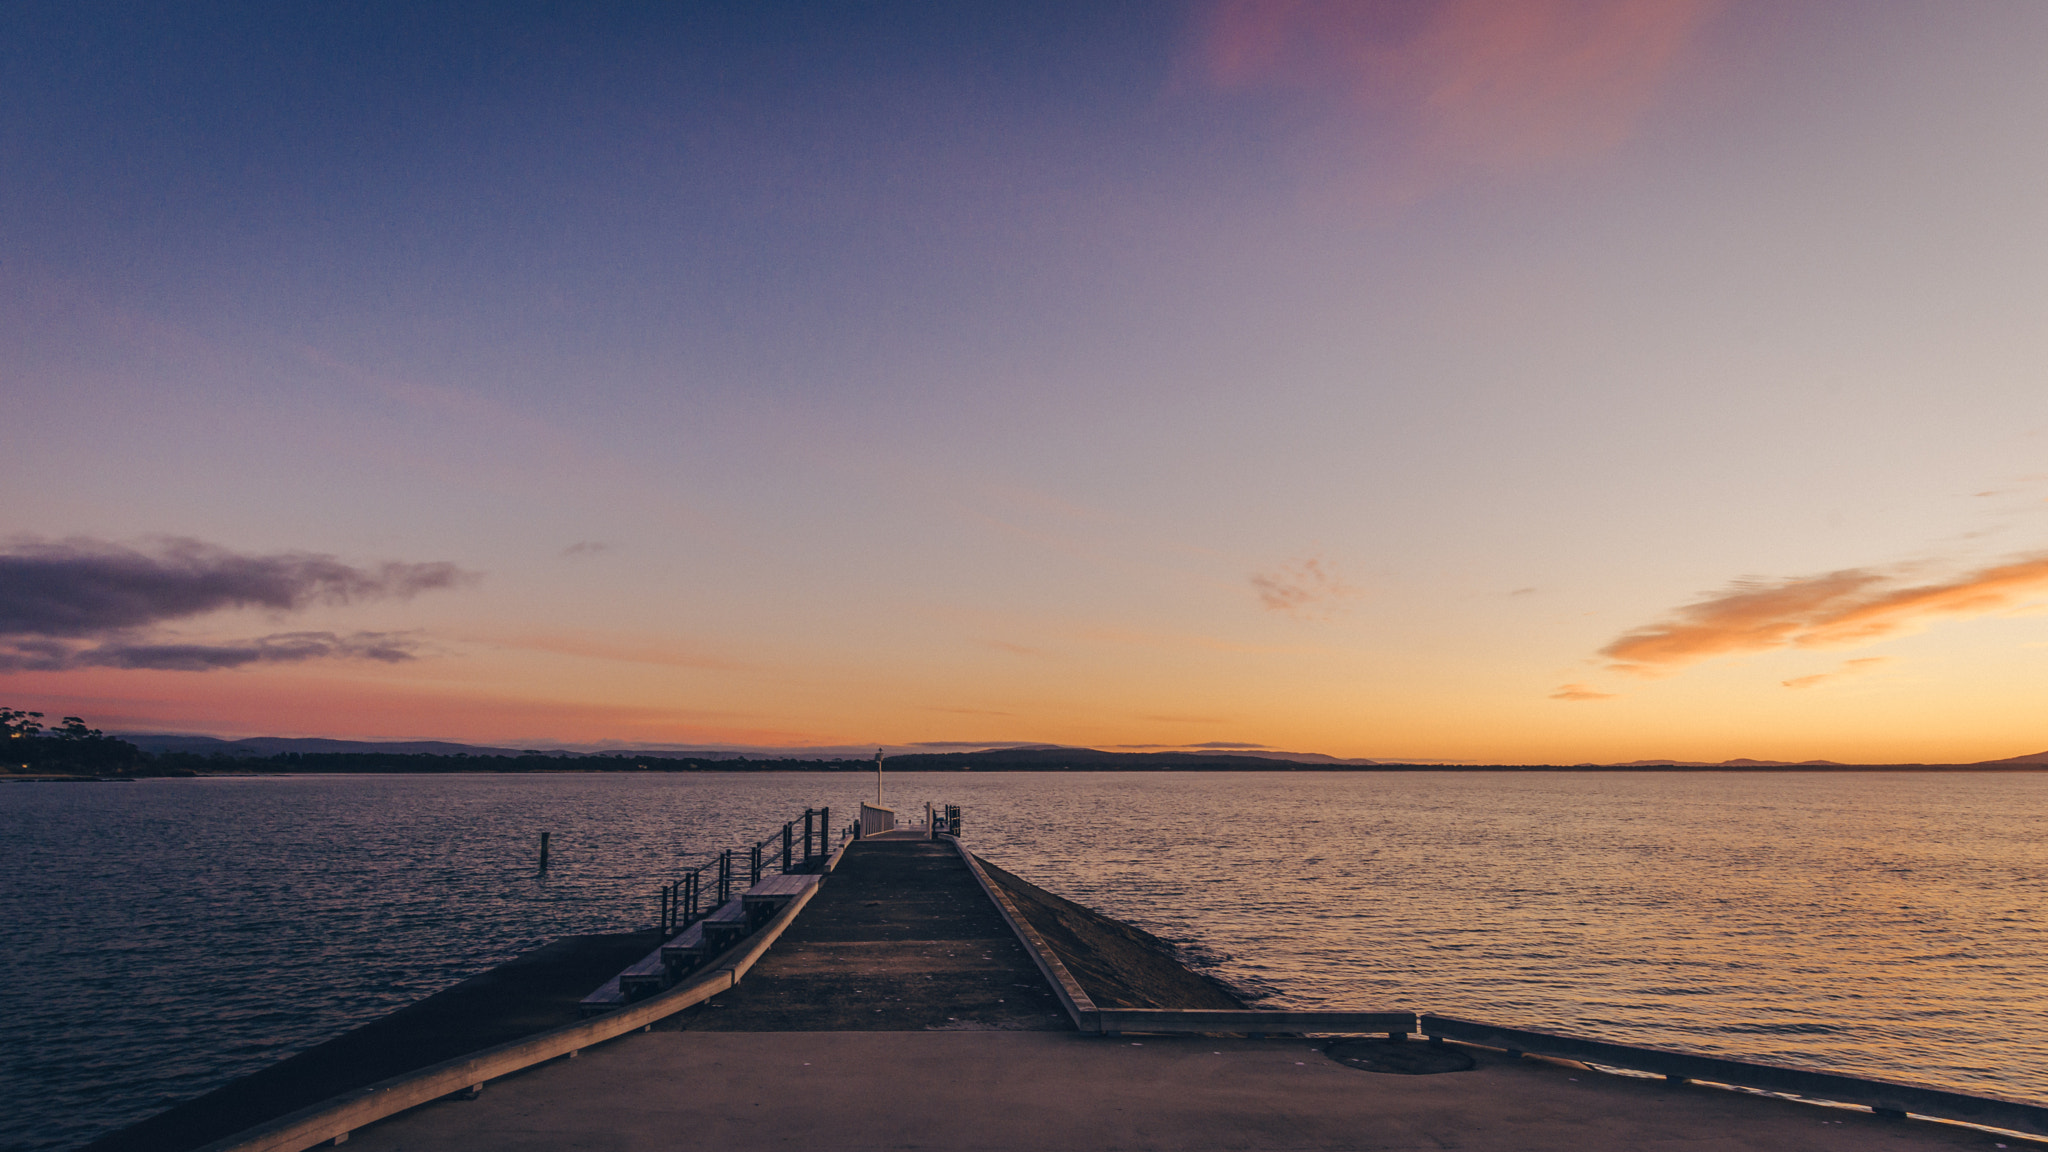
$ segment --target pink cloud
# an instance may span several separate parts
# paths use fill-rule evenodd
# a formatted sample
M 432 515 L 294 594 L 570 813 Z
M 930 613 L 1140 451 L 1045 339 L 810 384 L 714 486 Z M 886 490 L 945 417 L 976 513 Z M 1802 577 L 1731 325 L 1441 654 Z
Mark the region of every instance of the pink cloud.
M 1615 694 L 1596 691 L 1583 684 L 1573 683 L 1564 685 L 1550 695 L 1550 699 L 1573 702 L 1594 701 L 1615 698 Z
M 1249 578 L 1255 593 L 1265 608 L 1304 618 L 1325 617 L 1334 612 L 1344 601 L 1359 596 L 1358 590 L 1344 583 L 1330 563 L 1312 557 L 1284 565 L 1272 572 L 1254 574 Z
M 1889 661 L 1889 657 L 1867 657 L 1845 661 L 1832 671 L 1793 678 L 1782 682 L 1783 687 L 1802 689 L 1870 671 Z
M 2048 555 L 2036 555 L 1931 584 L 1903 585 L 1901 575 L 1866 569 L 1847 569 L 1812 577 L 1738 581 L 1722 593 L 1675 610 L 1667 620 L 1628 632 L 1601 650 L 1616 671 L 1649 675 L 1718 656 L 1787 648 L 1821 649 L 1865 644 L 1922 627 L 1938 619 L 1976 617 L 2014 609 L 2048 594 Z
M 1395 151 L 1411 192 L 1460 170 L 1519 171 L 1599 154 L 1629 140 L 1723 0 L 1220 0 L 1208 11 L 1195 68 L 1210 85 L 1227 90 L 1277 89 L 1297 91 L 1333 107 L 1345 125 Z

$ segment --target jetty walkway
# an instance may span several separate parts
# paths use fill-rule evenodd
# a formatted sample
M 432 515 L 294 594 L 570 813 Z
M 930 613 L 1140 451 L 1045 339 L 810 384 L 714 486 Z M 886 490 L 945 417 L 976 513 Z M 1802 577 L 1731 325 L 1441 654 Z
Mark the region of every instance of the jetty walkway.
M 654 1031 L 807 1032 L 966 1030 L 1073 1030 L 1073 1025 L 1031 958 L 950 843 L 894 832 L 854 843 L 822 889 L 739 986 L 655 1025 Z
M 1437 1075 L 1381 1074 L 1325 1039 L 1207 1035 L 1107 1035 L 1079 1031 L 1032 948 L 1010 925 L 954 845 L 896 835 L 852 842 L 818 892 L 738 983 L 641 1031 L 490 1081 L 480 1093 L 431 1103 L 351 1132 L 350 1145 L 371 1152 L 533 1152 L 580 1149 L 626 1152 L 704 1148 L 733 1152 L 922 1149 L 970 1151 L 1464 1149 L 1509 1152 L 1988 1149 L 2013 1137 L 1660 1079 L 1606 1075 L 1579 1064 L 1461 1043 L 1356 1041 L 1460 1068 Z M 1130 1003 L 1157 982 L 1134 981 L 1123 1008 L 1215 1008 L 1213 1004 Z

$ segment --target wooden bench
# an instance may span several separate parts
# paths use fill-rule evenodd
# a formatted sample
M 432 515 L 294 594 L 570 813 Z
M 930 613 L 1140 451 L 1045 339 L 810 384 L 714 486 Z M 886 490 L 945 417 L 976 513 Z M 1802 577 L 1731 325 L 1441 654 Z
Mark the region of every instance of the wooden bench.
M 701 923 L 691 926 L 661 947 L 660 954 L 672 980 L 679 978 L 704 960 L 709 958 Z
M 702 930 L 704 945 L 707 955 L 716 955 L 733 947 L 751 933 L 752 927 L 743 899 L 733 899 L 715 911 L 696 926 Z
M 628 1002 L 620 986 L 620 977 L 613 977 L 598 989 L 582 999 L 578 1005 L 579 1016 L 590 1017 L 625 1006 Z
M 764 923 L 806 890 L 820 882 L 821 876 L 810 874 L 785 874 L 765 877 L 742 895 L 741 900 L 751 923 L 756 926 Z
M 665 990 L 698 964 L 732 945 L 720 945 L 716 937 L 707 935 L 704 921 L 694 925 L 661 945 L 579 1002 L 579 1015 L 589 1016 L 624 1006 Z M 744 911 L 740 900 L 733 900 L 713 914 L 712 920 L 724 919 L 745 926 Z M 743 939 L 747 932 L 741 931 L 732 941 Z
M 662 949 L 658 948 L 647 956 L 621 972 L 617 979 L 619 987 L 627 1002 L 636 1002 L 663 991 L 670 983 L 668 971 L 663 958 Z
M 663 991 L 705 961 L 732 948 L 808 888 L 822 880 L 818 875 L 791 874 L 766 877 L 740 897 L 732 900 L 662 945 L 579 1002 L 579 1012 L 586 1017 L 618 1008 Z

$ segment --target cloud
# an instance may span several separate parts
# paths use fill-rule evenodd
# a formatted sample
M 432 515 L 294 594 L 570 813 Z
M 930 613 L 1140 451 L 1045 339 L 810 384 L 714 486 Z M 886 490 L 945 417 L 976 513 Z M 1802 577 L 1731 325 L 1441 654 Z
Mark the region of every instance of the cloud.
M 1550 699 L 1573 702 L 1602 700 L 1615 698 L 1616 694 L 1597 691 L 1583 684 L 1573 683 L 1561 686 L 1549 696 Z
M 1903 574 L 1863 568 L 1847 569 L 1816 576 L 1776 580 L 1737 580 L 1721 593 L 1675 610 L 1667 621 L 1630 631 L 1600 650 L 1613 670 L 1650 676 L 1717 656 L 1790 648 L 1813 649 L 1857 646 L 1911 631 L 1943 618 L 1964 619 L 2013 610 L 2048 594 L 2048 554 L 2037 554 L 1935 583 L 1905 584 Z
M 580 541 L 571 544 L 562 549 L 561 556 L 569 557 L 598 554 L 609 550 L 611 546 L 605 542 L 595 541 Z
M 1264 608 L 1303 618 L 1325 618 L 1339 609 L 1342 602 L 1360 596 L 1359 590 L 1343 583 L 1331 565 L 1317 557 L 1285 564 L 1275 572 L 1253 574 L 1249 581 Z
M 1628 141 L 1711 17 L 1724 6 L 1721 0 L 1259 0 L 1220 0 L 1209 9 L 1197 46 L 1195 70 L 1209 85 L 1228 91 L 1279 89 L 1304 94 L 1334 113 L 1343 128 L 1401 163 L 1410 182 L 1434 183 L 1456 169 L 1495 172 L 1527 170 L 1599 154 Z
M 449 563 L 388 563 L 372 568 L 351 567 L 331 556 L 299 553 L 247 557 L 188 538 L 164 539 L 153 553 L 87 539 L 17 541 L 0 554 L 0 635 L 79 636 L 148 626 L 223 609 L 256 607 L 289 612 L 317 603 L 338 604 L 360 599 L 407 598 L 424 591 L 449 588 L 476 578 Z
M 1832 671 L 1793 678 L 1782 682 L 1783 687 L 1803 689 L 1845 677 L 1867 672 L 1889 661 L 1890 657 L 1867 657 L 1848 660 Z
M 0 638 L 0 671 L 57 671 L 89 667 L 183 671 L 206 671 L 262 663 L 298 663 L 314 659 L 351 658 L 393 663 L 414 660 L 419 642 L 413 637 L 393 633 L 359 632 L 345 636 L 330 632 L 296 632 L 275 634 L 235 643 L 213 644 L 111 640 L 91 645 L 65 640 Z
M 1193 744 L 1181 745 L 1181 747 L 1196 748 L 1257 750 L 1268 748 L 1266 744 L 1229 741 L 1209 741 Z
M 417 642 L 408 636 L 386 633 L 287 632 L 227 643 L 187 643 L 163 632 L 166 623 L 228 609 L 259 608 L 285 614 L 314 605 L 398 598 L 472 582 L 476 576 L 447 563 L 394 563 L 359 568 L 322 554 L 242 555 L 192 539 L 168 538 L 148 551 L 77 537 L 63 541 L 17 540 L 0 552 L 0 670 L 59 670 L 86 667 L 191 671 L 334 658 L 396 662 L 415 658 Z

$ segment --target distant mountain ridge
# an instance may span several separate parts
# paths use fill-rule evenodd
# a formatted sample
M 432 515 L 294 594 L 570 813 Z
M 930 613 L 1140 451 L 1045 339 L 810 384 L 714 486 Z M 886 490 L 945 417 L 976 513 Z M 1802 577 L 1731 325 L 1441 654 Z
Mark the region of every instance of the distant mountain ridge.
M 206 736 L 174 734 L 117 733 L 113 735 L 151 753 L 172 752 L 211 755 L 216 753 L 240 757 L 265 757 L 289 753 L 360 753 L 375 752 L 399 754 L 513 756 L 523 754 L 521 749 L 485 747 L 442 741 L 375 742 L 319 738 L 258 737 L 232 740 Z M 559 754 L 577 756 L 584 753 L 565 752 Z
M 2002 764 L 2026 765 L 2039 764 L 2048 764 L 2048 751 L 2039 752 L 2002 759 L 1980 762 L 1987 765 Z
M 1610 764 L 1603 767 L 1776 767 L 1850 767 L 1832 760 L 1816 759 L 1794 762 L 1737 758 L 1718 762 L 1663 759 L 1640 760 Z
M 1078 746 L 1014 743 L 938 745 L 958 750 L 926 751 L 931 745 L 897 746 L 887 749 L 887 763 L 898 770 L 1014 769 L 1018 770 L 1222 768 L 1234 766 L 1252 770 L 1274 770 L 1276 761 L 1308 769 L 1385 768 L 1453 770 L 1507 765 L 1334 757 L 1326 754 L 1264 749 L 1187 748 L 1140 751 L 1117 751 Z M 320 738 L 256 737 L 231 740 L 201 735 L 150 733 L 113 733 L 147 753 L 179 753 L 240 758 L 267 758 L 287 754 L 312 755 L 363 754 L 490 757 L 540 756 L 570 759 L 805 761 L 863 761 L 872 758 L 871 746 L 789 747 L 531 749 L 472 745 L 448 741 L 372 741 Z M 1715 762 L 1659 758 L 1603 764 L 1587 763 L 1538 767 L 1616 770 L 1697 769 L 1752 770 L 1860 767 L 1824 759 L 1793 761 L 1739 758 Z M 2048 766 L 2048 751 L 1945 767 Z

